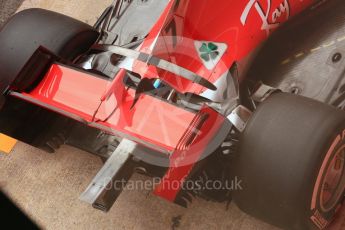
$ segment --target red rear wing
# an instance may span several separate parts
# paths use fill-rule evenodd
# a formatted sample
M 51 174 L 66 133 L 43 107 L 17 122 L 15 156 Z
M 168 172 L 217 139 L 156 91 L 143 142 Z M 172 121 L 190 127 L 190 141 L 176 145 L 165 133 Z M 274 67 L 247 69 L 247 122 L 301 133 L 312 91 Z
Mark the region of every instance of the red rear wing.
M 224 117 L 210 107 L 205 106 L 198 112 L 190 111 L 149 95 L 142 94 L 133 108 L 131 109 L 135 95 L 135 90 L 125 85 L 126 72 L 121 70 L 112 82 L 97 76 L 68 67 L 57 64 L 53 64 L 39 85 L 31 93 L 10 93 L 14 96 L 48 109 L 120 137 L 128 139 L 168 155 L 170 159 L 170 169 L 160 185 L 155 189 L 155 194 L 169 200 L 173 201 L 180 191 L 181 187 L 175 188 L 164 185 L 176 182 L 183 183 L 193 168 L 195 163 L 209 152 L 214 152 L 220 143 L 214 143 L 223 140 L 229 131 L 229 127 Z M 222 137 L 216 138 L 220 133 Z
M 125 75 L 120 75 L 112 82 L 79 70 L 57 64 L 53 64 L 48 72 L 39 85 L 31 93 L 17 93 L 11 94 L 15 96 L 55 111 L 64 115 L 88 124 L 119 136 L 133 140 L 164 152 L 172 152 L 176 147 L 197 114 L 191 111 L 166 102 L 158 98 L 148 95 L 143 94 L 135 106 L 131 110 L 136 90 L 126 87 L 124 80 Z M 105 92 L 107 95 L 106 99 L 102 102 Z M 117 87 L 110 87 L 113 85 Z

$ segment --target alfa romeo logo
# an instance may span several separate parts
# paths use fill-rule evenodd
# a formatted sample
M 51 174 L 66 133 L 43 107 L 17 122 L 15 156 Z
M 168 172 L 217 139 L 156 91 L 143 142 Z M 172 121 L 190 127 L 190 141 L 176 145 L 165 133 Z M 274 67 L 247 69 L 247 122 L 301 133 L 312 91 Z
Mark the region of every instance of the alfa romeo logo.
M 211 70 L 215 68 L 215 67 L 219 62 L 223 56 L 228 47 L 227 44 L 223 43 L 219 43 L 211 41 L 195 41 L 195 47 L 198 52 L 199 56 L 205 67 L 209 70 Z
M 209 43 L 202 43 L 202 46 L 199 48 L 200 56 L 203 60 L 207 62 L 211 60 L 210 59 L 214 60 L 219 56 L 218 47 L 217 45 L 211 42 Z

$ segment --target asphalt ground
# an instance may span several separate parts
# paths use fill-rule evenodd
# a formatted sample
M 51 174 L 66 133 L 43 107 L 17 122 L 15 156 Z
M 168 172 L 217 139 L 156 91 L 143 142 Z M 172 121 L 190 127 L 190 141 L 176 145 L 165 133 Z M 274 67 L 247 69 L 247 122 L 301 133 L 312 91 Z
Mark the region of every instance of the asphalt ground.
M 15 13 L 24 0 L 0 0 L 0 27 L 4 26 L 3 25 L 9 17 Z
M 77 199 L 103 164 L 99 158 L 68 146 L 63 146 L 56 154 L 48 154 L 19 142 L 10 155 L 0 155 L 0 188 L 33 220 L 43 229 L 175 229 L 199 229 L 260 230 L 275 230 L 278 229 L 249 216 L 240 211 L 234 204 L 226 205 L 195 199 L 190 207 L 186 209 L 167 202 L 156 197 L 146 190 L 125 191 L 107 214 L 96 210 Z M 92 0 L 25 0 L 21 6 L 22 0 L 0 0 L 0 25 L 18 9 L 20 10 L 35 7 L 43 8 L 63 13 L 88 23 L 93 24 L 102 11 L 111 0 L 96 1 Z M 335 225 L 334 230 L 345 229 L 344 217 L 338 219 L 338 224 Z M 144 181 L 149 179 L 139 175 L 134 175 L 132 181 Z

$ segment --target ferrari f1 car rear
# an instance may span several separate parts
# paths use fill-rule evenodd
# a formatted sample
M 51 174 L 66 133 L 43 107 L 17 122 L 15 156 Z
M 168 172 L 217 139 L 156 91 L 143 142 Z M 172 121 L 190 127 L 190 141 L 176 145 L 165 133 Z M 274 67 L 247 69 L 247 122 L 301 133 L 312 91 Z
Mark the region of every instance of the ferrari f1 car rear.
M 345 4 L 339 0 L 320 5 L 320 1 L 279 0 L 223 1 L 200 0 L 172 1 L 153 0 L 149 1 L 119 1 L 108 7 L 93 28 L 70 18 L 44 10 L 27 10 L 13 17 L 0 33 L 0 62 L 2 99 L 5 103 L 0 111 L 0 132 L 51 152 L 60 144 L 66 143 L 101 156 L 105 163 L 81 198 L 101 210 L 108 211 L 124 187 L 112 187 L 119 181 L 128 181 L 134 170 L 160 179 L 153 190 L 156 195 L 186 207 L 194 196 L 221 202 L 229 202 L 232 197 L 242 210 L 275 225 L 290 229 L 325 229 L 335 216 L 344 198 L 345 178 L 344 146 L 345 114 L 340 108 L 343 102 L 341 94 L 334 89 L 342 89 L 343 75 L 330 74 L 334 68 L 343 74 L 342 50 L 340 45 L 335 49 L 326 51 L 327 48 L 345 40 L 326 23 L 314 29 L 315 17 L 329 18 L 343 22 L 342 14 Z M 290 47 L 302 49 L 291 57 L 284 57 L 291 51 L 279 48 L 279 41 L 289 40 L 286 35 L 302 29 Z M 319 35 L 314 47 L 307 50 L 301 41 L 307 41 L 313 35 Z M 301 12 L 268 40 L 268 36 L 287 20 Z M 231 189 L 225 186 L 234 178 L 241 185 Z M 324 30 L 337 35 L 332 41 L 327 41 Z M 263 71 L 261 63 L 268 60 L 276 65 L 266 63 Z M 317 75 L 317 81 L 311 80 L 315 73 L 326 73 Z M 321 50 L 329 55 L 324 56 L 316 52 Z M 311 65 L 312 60 L 318 60 L 317 66 Z M 210 186 L 215 182 L 221 185 L 216 188 Z M 309 34 L 305 27 L 314 28 Z M 41 28 L 39 34 L 33 27 Z M 335 97 L 337 104 L 331 103 Z

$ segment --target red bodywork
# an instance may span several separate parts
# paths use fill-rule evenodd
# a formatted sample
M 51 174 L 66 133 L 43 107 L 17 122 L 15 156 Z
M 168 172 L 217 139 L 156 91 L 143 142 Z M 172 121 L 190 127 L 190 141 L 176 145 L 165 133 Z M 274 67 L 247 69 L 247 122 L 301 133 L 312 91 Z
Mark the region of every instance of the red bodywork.
M 127 87 L 124 83 L 125 71 L 120 71 L 112 82 L 75 69 L 57 64 L 53 64 L 41 83 L 31 93 L 15 94 L 16 96 L 93 126 L 122 137 L 130 139 L 151 148 L 170 155 L 171 166 L 161 184 L 154 190 L 156 194 L 169 200 L 174 201 L 181 187 L 175 188 L 163 185 L 173 181 L 179 181 L 181 185 L 191 171 L 205 149 L 222 125 L 226 118 L 214 110 L 206 106 L 198 112 L 193 112 L 148 95 L 143 94 L 132 110 L 131 108 L 136 90 Z M 171 0 L 149 35 L 140 47 L 140 51 L 154 55 L 188 69 L 214 83 L 235 63 L 246 59 L 268 36 L 279 25 L 313 4 L 312 0 L 177 0 Z M 199 85 L 187 80 L 143 63 L 136 61 L 130 63 L 132 70 L 144 77 L 151 78 L 160 78 L 181 92 L 193 92 L 199 94 L 207 90 Z M 207 41 L 226 44 L 227 48 L 220 60 L 212 69 L 208 69 L 203 63 L 195 46 L 195 41 L 203 42 Z

